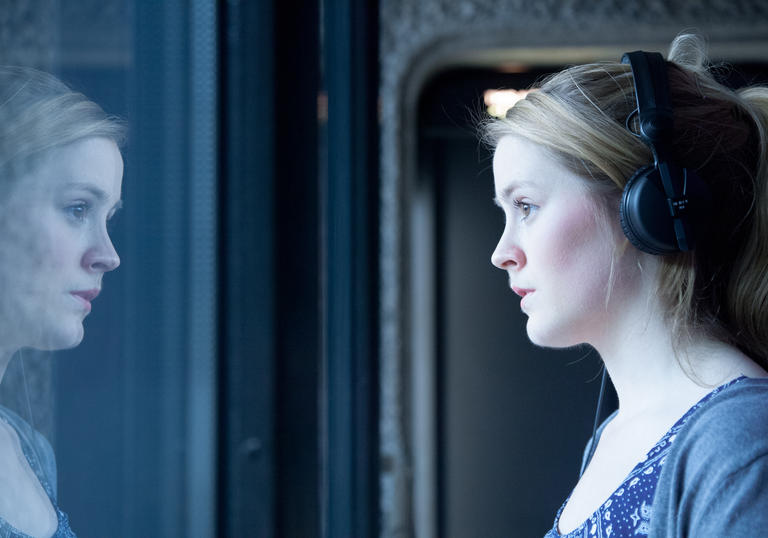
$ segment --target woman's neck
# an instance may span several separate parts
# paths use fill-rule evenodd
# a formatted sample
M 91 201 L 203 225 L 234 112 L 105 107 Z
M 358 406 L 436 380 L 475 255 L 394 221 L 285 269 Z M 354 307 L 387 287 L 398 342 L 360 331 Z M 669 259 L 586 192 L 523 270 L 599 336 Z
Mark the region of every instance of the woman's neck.
M 619 417 L 626 419 L 683 411 L 687 409 L 716 386 L 741 375 L 756 377 L 768 375 L 764 370 L 734 347 L 702 334 L 687 339 L 687 343 L 679 340 L 657 306 L 647 304 L 635 312 L 629 311 L 618 320 L 612 331 L 593 344 L 602 357 L 617 393 L 619 402 Z

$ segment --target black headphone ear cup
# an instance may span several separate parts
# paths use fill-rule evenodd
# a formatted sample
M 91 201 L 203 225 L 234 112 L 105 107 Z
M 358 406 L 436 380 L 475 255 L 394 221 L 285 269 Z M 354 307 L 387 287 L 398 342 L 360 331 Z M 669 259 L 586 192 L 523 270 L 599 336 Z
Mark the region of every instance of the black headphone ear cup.
M 619 208 L 620 224 L 625 235 L 632 245 L 644 252 L 655 255 L 675 253 L 679 251 L 674 231 L 674 225 L 667 206 L 667 199 L 661 181 L 660 173 L 655 166 L 651 165 L 639 169 L 631 176 L 624 188 Z

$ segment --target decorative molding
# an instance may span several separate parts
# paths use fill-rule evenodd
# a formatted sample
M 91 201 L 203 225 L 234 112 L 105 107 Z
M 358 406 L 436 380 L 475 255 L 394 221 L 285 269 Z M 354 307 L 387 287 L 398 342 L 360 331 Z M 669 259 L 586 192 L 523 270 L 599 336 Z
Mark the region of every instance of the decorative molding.
M 35 67 L 41 69 L 49 69 L 53 62 L 58 35 L 57 31 L 58 15 L 57 10 L 58 2 L 54 0 L 1 0 L 0 5 L 0 64 L 7 65 L 21 65 Z

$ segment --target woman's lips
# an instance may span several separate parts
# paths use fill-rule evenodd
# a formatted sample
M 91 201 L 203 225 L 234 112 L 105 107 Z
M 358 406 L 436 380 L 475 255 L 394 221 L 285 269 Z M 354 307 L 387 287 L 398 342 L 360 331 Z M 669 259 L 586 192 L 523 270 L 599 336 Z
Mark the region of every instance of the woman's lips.
M 520 305 L 521 309 L 524 307 L 527 297 L 535 291 L 534 289 L 527 289 L 515 287 L 513 285 L 512 290 L 521 297 Z
M 515 293 L 524 298 L 527 295 L 535 291 L 534 289 L 528 289 L 520 288 L 512 286 L 512 289 Z
M 93 289 L 89 290 L 74 291 L 70 294 L 77 300 L 78 300 L 83 307 L 87 311 L 85 312 L 90 312 L 91 308 L 91 301 L 97 297 L 99 293 L 99 289 Z

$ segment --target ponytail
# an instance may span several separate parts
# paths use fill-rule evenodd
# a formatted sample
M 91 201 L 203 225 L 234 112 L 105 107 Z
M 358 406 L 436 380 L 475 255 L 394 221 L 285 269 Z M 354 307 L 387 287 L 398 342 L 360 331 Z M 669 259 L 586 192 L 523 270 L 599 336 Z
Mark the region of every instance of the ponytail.
M 733 342 L 765 368 L 768 368 L 768 137 L 768 87 L 749 87 L 736 92 L 742 103 L 743 108 L 754 124 L 754 133 L 756 160 L 754 180 L 754 201 L 752 210 L 751 221 L 743 247 L 734 261 L 734 266 L 725 298 L 728 322 L 733 338 Z

